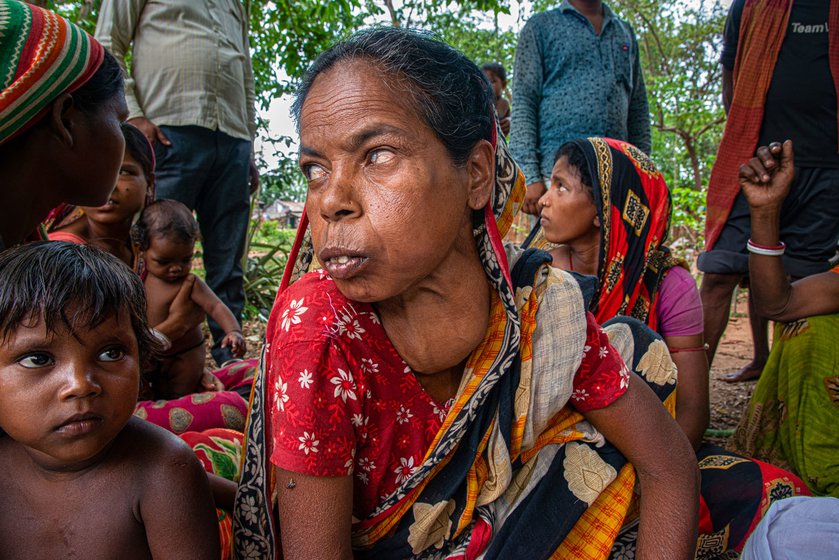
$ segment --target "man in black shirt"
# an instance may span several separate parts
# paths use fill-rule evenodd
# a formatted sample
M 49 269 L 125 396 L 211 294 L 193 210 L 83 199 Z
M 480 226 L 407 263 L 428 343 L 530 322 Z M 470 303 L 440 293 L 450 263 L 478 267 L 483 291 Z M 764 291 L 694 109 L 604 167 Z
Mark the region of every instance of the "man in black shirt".
M 789 196 L 784 205 L 781 223 L 781 236 L 787 247 L 783 258 L 786 271 L 797 278 L 825 271 L 835 253 L 839 234 L 839 139 L 837 127 L 837 83 L 831 71 L 829 49 L 830 40 L 839 41 L 839 29 L 829 29 L 830 0 L 793 0 L 786 29 L 763 106 L 764 110 L 758 142 L 754 149 L 776 141 L 792 140 L 795 151 L 796 178 Z M 735 199 L 724 227 L 712 248 L 699 256 L 698 267 L 704 274 L 701 289 L 705 318 L 705 337 L 710 347 L 711 360 L 727 323 L 731 294 L 736 286 L 748 272 L 748 256 L 746 245 L 750 232 L 749 206 L 740 192 Z M 730 9 L 725 28 L 722 55 L 723 101 L 726 112 L 730 109 L 735 87 L 734 76 L 745 0 L 735 0 Z M 724 379 L 728 381 L 741 381 L 758 378 L 768 356 L 767 321 L 757 316 L 749 305 L 755 348 L 754 362 Z

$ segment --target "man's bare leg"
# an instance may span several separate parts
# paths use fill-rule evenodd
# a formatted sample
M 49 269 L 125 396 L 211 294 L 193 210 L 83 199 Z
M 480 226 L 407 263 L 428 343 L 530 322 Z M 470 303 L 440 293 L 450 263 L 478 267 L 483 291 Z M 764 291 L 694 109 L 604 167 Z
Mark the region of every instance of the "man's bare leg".
M 708 358 L 709 366 L 712 364 L 718 345 L 727 326 L 730 310 L 732 293 L 743 277 L 739 274 L 726 274 L 704 273 L 700 288 L 700 294 L 703 306 L 704 322 L 704 334 L 705 340 L 708 345 Z
M 722 380 L 733 383 L 754 380 L 759 378 L 768 359 L 769 352 L 768 327 L 769 321 L 758 314 L 755 308 L 753 298 L 750 290 L 749 295 L 748 312 L 754 351 L 753 360 L 748 364 L 736 372 L 722 376 Z

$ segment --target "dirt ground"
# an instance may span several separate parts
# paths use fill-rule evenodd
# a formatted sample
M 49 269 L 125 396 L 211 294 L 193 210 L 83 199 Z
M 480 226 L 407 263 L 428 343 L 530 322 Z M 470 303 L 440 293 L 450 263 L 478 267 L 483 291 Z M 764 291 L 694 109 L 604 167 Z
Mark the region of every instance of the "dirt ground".
M 736 371 L 750 361 L 752 354 L 751 337 L 746 310 L 745 299 L 741 296 L 719 348 L 710 376 L 710 396 L 711 412 L 710 429 L 715 430 L 730 431 L 736 427 L 743 412 L 746 408 L 756 381 L 731 384 L 719 379 L 722 375 Z M 265 330 L 265 324 L 257 320 L 245 322 L 244 329 L 248 346 L 246 357 L 258 358 L 261 351 L 261 345 Z M 714 443 L 724 445 L 727 436 L 707 437 Z
M 710 400 L 711 410 L 710 429 L 715 430 L 734 430 L 747 406 L 756 382 L 727 383 L 719 378 L 725 374 L 734 372 L 750 362 L 752 357 L 752 344 L 748 318 L 745 314 L 746 305 L 743 301 L 738 304 L 740 313 L 732 314 L 725 334 L 719 346 L 715 360 L 710 373 Z M 710 441 L 722 445 L 728 437 L 708 437 Z

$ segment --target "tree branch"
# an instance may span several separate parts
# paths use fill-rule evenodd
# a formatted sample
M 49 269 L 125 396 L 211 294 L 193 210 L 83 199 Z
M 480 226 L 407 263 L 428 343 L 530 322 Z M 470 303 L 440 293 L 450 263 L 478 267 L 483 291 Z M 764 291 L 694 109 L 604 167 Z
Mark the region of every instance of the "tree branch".
M 401 27 L 399 19 L 393 4 L 392 0 L 385 0 L 385 4 L 391 18 L 391 22 L 393 27 Z

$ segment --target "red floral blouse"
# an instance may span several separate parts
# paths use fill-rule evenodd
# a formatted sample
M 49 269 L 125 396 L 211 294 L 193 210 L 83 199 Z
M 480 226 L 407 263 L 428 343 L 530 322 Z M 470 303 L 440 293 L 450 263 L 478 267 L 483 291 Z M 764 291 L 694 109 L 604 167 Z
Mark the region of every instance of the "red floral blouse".
M 267 415 L 272 463 L 286 470 L 317 476 L 354 476 L 354 516 L 364 519 L 419 466 L 448 412 L 448 403 L 439 403 L 426 393 L 410 369 L 393 348 L 372 305 L 347 300 L 324 271 L 315 271 L 304 276 L 276 299 L 267 330 L 266 369 L 268 386 Z M 572 404 L 582 412 L 607 406 L 627 390 L 629 372 L 592 315 L 588 314 L 586 352 L 574 381 Z

